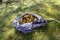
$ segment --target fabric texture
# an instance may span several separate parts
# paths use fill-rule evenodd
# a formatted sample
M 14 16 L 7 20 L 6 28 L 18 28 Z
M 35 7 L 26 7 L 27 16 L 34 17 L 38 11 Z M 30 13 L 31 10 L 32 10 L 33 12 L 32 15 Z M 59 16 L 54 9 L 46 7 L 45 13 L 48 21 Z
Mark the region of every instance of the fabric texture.
M 22 32 L 26 34 L 33 31 L 32 28 L 41 27 L 39 26 L 44 26 L 45 25 L 47 21 L 45 20 L 40 16 L 39 15 L 30 13 L 31 14 L 37 17 L 39 19 L 36 21 L 31 22 L 33 23 L 29 23 L 19 24 L 19 22 L 17 22 L 23 18 L 21 17 L 27 13 L 23 13 L 23 14 L 15 19 L 13 23 L 14 27 L 16 27 L 17 30 Z

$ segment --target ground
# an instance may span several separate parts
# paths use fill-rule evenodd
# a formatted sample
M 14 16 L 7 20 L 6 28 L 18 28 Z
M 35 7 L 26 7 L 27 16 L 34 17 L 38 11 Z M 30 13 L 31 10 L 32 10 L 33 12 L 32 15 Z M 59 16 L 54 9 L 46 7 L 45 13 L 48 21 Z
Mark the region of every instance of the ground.
M 54 0 L 56 1 L 52 0 L 48 1 L 49 0 L 44 1 L 44 0 L 43 1 L 35 0 L 36 1 L 32 0 L 27 1 L 29 0 L 14 1 L 9 2 L 11 1 L 5 1 L 3 0 L 2 4 L 0 4 L 0 40 L 60 40 L 60 2 L 59 4 L 60 1 L 58 0 Z M 56 20 L 54 21 L 49 23 L 43 27 L 41 27 L 34 29 L 35 31 L 30 33 L 26 35 L 21 32 L 18 31 L 14 28 L 13 23 L 14 19 L 18 17 L 19 16 L 25 12 L 30 12 L 35 13 L 41 16 L 46 20 Z

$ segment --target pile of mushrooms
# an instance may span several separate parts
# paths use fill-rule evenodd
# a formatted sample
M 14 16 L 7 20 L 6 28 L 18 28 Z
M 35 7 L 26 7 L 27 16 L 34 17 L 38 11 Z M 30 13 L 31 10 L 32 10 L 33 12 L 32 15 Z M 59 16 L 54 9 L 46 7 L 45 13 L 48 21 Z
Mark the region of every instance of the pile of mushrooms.
M 28 13 L 24 15 L 22 19 L 23 20 L 19 20 L 19 24 L 30 23 L 32 23 L 32 21 L 37 21 L 38 19 L 38 18 Z

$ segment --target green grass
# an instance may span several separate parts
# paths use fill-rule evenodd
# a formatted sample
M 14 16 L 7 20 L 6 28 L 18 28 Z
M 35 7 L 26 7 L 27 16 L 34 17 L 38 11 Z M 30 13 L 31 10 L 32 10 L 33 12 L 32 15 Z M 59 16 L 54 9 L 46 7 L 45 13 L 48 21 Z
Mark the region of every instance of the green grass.
M 23 2 L 17 2 L 9 3 L 5 4 L 7 3 L 2 3 L 0 6 L 1 6 L 0 9 L 0 40 L 60 40 L 60 4 L 55 3 L 54 1 L 52 2 L 44 1 L 40 3 L 42 4 L 39 4 L 39 1 L 36 1 L 36 4 L 35 1 L 31 1 L 27 2 L 29 1 L 25 1 Z M 52 20 L 53 19 L 57 21 L 58 22 L 51 22 L 46 25 L 43 27 L 41 27 L 34 29 L 35 31 L 30 33 L 26 35 L 21 32 L 17 31 L 14 27 L 12 23 L 13 23 L 14 19 L 21 15 L 21 14 L 25 12 L 30 12 L 38 14 L 44 18 L 44 19 L 48 20 Z M 24 2 L 25 2 L 25 3 L 24 4 Z M 23 3 L 23 4 L 22 5 L 22 3 Z

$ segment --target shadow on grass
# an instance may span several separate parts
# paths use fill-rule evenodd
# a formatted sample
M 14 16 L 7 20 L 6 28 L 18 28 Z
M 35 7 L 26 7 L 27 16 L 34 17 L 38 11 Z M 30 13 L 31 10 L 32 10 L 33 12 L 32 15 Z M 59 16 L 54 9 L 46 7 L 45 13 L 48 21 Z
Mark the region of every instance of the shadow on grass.
M 15 30 L 15 34 L 12 36 L 10 36 L 6 39 L 9 40 L 33 40 L 33 32 L 29 33 L 30 34 L 25 34 L 21 32 L 16 29 L 13 30 Z
M 37 31 L 39 34 L 41 32 L 45 34 L 43 35 L 47 35 L 48 39 L 51 40 L 58 40 L 57 36 L 58 34 L 57 35 L 58 30 L 57 30 L 59 26 L 59 23 L 53 22 L 52 22 L 48 24 L 43 27 L 39 27 L 34 30 Z M 44 38 L 43 37 L 43 39 L 44 39 Z
M 37 39 L 36 37 L 33 36 L 35 35 L 36 32 L 38 33 L 36 34 L 38 37 L 40 36 L 43 35 L 43 34 L 40 35 L 41 32 L 44 33 L 44 35 L 47 35 L 47 37 L 49 38 L 49 40 L 58 40 L 56 39 L 56 36 L 53 35 L 54 31 L 57 31 L 55 30 L 56 27 L 53 24 L 53 23 L 51 23 L 53 25 L 49 26 L 49 24 L 45 25 L 44 27 L 43 26 L 33 29 L 35 31 L 28 34 L 24 34 L 21 32 L 17 30 L 15 28 L 12 29 L 11 32 L 13 32 L 14 29 L 14 32 L 12 36 L 12 33 L 11 34 L 10 36 L 8 36 L 8 38 L 6 40 L 34 40 L 35 37 Z M 55 23 L 55 22 L 54 22 Z M 57 25 L 56 26 L 57 26 Z M 13 27 L 13 26 L 12 26 Z M 54 26 L 54 27 L 53 27 Z M 38 35 L 37 34 L 38 34 Z M 44 39 L 44 38 L 43 39 Z M 5 39 L 4 40 L 5 40 Z
M 18 39 L 21 40 L 33 40 L 33 35 L 34 33 L 33 32 L 26 34 L 23 33 L 17 30 L 15 30 L 17 36 L 21 36 L 21 38 L 16 38 L 16 40 Z
M 33 40 L 34 37 L 33 37 L 36 31 L 39 33 L 41 32 L 39 31 L 41 31 L 46 34 L 48 29 L 48 26 L 47 25 L 43 27 L 39 27 L 32 30 L 36 30 L 33 32 L 31 32 L 27 34 L 25 34 L 15 29 L 14 28 L 15 32 L 15 36 L 9 37 L 8 36 L 8 40 Z

